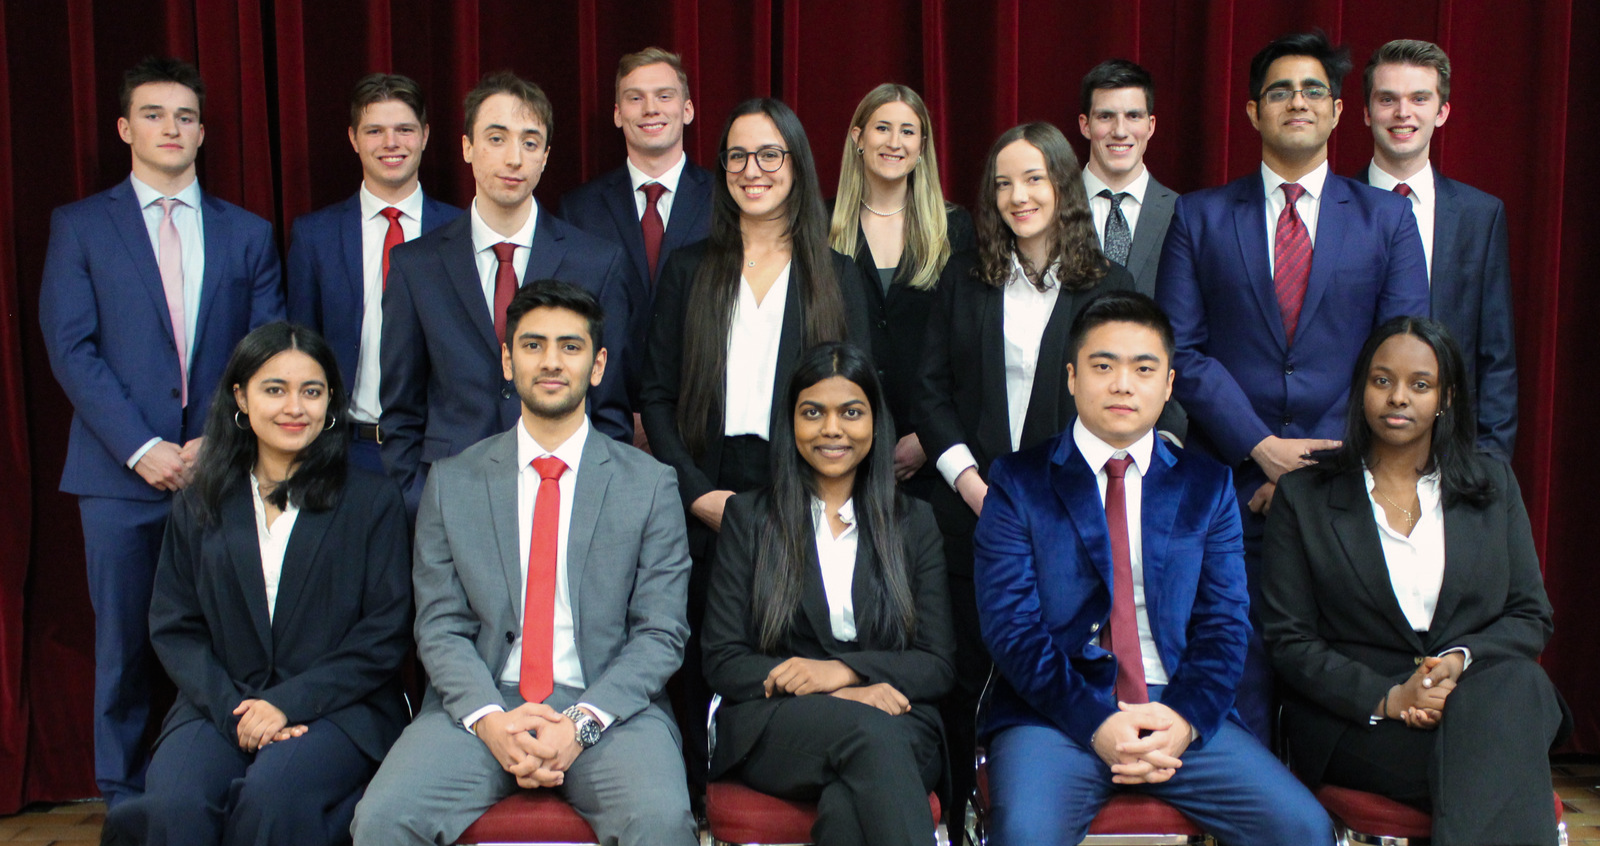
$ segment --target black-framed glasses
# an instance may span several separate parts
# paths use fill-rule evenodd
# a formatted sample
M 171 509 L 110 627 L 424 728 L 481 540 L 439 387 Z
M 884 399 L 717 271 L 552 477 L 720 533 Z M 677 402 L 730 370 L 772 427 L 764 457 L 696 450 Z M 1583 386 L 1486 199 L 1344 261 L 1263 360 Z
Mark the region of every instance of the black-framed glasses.
M 1270 89 L 1264 92 L 1261 98 L 1264 102 L 1275 105 L 1285 103 L 1291 100 L 1295 94 L 1301 94 L 1309 103 L 1318 103 L 1331 96 L 1331 91 L 1328 87 L 1315 85 L 1299 89 L 1281 88 Z
M 740 173 L 746 170 L 748 160 L 753 157 L 759 169 L 764 172 L 770 173 L 778 171 L 783 165 L 785 157 L 790 154 L 788 150 L 773 145 L 760 148 L 753 153 L 738 148 L 722 151 L 718 158 L 724 170 L 729 173 Z

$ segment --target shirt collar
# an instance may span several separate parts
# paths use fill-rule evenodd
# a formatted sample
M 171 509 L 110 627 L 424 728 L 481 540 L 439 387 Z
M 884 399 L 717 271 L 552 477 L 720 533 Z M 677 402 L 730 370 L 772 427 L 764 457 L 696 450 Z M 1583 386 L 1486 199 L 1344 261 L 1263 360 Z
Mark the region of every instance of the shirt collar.
M 130 174 L 130 181 L 141 209 L 145 208 L 168 195 L 162 194 L 158 190 Z M 198 211 L 201 203 L 201 194 L 197 178 L 172 196 L 187 206 Z
M 531 201 L 531 208 L 528 218 L 520 229 L 510 237 L 504 237 L 489 227 L 478 212 L 475 197 L 469 211 L 474 252 L 483 252 L 502 242 L 509 242 L 521 247 L 531 248 L 535 230 L 540 212 L 540 206 L 536 199 Z
M 535 441 L 520 418 L 514 427 L 517 435 L 518 467 L 520 471 L 527 468 L 534 459 L 552 455 L 566 464 L 569 473 L 576 473 L 591 428 L 586 415 L 581 418 L 580 427 L 565 441 L 553 451 L 547 451 Z
M 1124 451 L 1110 445 L 1088 430 L 1080 418 L 1074 420 L 1073 431 L 1074 442 L 1091 470 L 1097 474 L 1104 468 L 1106 462 L 1120 453 L 1132 458 L 1141 477 L 1148 473 L 1153 451 L 1155 434 L 1154 429 L 1149 430 L 1139 439 Z
M 1404 181 L 1412 191 L 1414 201 L 1424 205 L 1432 204 L 1435 194 L 1435 174 L 1430 161 L 1424 168 Z M 1383 170 L 1374 159 L 1368 167 L 1368 182 L 1373 187 L 1391 192 L 1401 181 Z
M 1420 477 L 1417 487 L 1418 496 L 1421 513 L 1429 513 L 1440 505 L 1442 496 L 1440 472 L 1436 471 Z M 1363 474 L 1365 486 L 1370 500 L 1376 501 L 1376 479 L 1363 462 Z
M 820 498 L 813 495 L 811 499 L 811 509 L 814 523 L 820 527 L 826 519 L 826 503 Z M 838 513 L 840 520 L 847 525 L 847 531 L 855 527 L 856 523 L 852 497 L 841 506 Z
M 1320 200 L 1330 168 L 1326 159 L 1314 169 L 1296 181 L 1313 200 Z M 1261 166 L 1261 174 L 1264 185 L 1264 196 L 1270 199 L 1282 184 L 1288 181 L 1273 171 L 1263 162 Z
M 1010 253 L 1011 265 L 1011 274 L 1007 281 L 1007 285 L 1024 284 L 1033 287 L 1027 276 L 1018 253 L 1014 250 Z M 1049 290 L 1057 286 L 1059 281 L 1057 275 L 1059 268 L 1059 262 L 1054 262 L 1044 273 L 1042 279 L 1045 290 Z
M 1140 174 L 1120 192 L 1111 188 L 1096 176 L 1086 166 L 1083 170 L 1083 178 L 1087 197 L 1092 199 L 1103 190 L 1111 190 L 1113 194 L 1120 193 L 1126 193 L 1142 207 L 1151 177 L 1148 167 L 1143 167 Z
M 362 220 L 369 220 L 379 215 L 382 210 L 392 205 L 400 210 L 403 216 L 420 221 L 423 203 L 423 194 L 418 183 L 410 195 L 398 202 L 392 204 L 379 198 L 369 190 L 364 181 L 358 191 L 361 209 Z
M 641 170 L 629 159 L 624 160 L 630 178 L 632 189 L 635 193 L 644 185 L 651 182 L 657 182 L 663 185 L 669 193 L 675 193 L 687 161 L 687 154 L 680 154 L 679 160 L 659 177 L 652 177 Z
M 265 502 L 260 493 L 260 482 L 251 469 L 248 473 L 250 491 L 252 495 L 253 506 L 261 525 L 265 527 Z M 281 515 L 286 516 L 298 513 L 298 507 L 293 500 L 286 498 L 285 506 L 281 511 Z

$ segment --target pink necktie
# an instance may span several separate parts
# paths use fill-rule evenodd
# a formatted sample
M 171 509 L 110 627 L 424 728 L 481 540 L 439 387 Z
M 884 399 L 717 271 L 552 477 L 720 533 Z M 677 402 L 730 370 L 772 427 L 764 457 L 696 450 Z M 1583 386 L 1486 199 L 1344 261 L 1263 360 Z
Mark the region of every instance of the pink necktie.
M 1308 230 L 1297 209 L 1297 201 L 1307 190 L 1296 183 L 1286 183 L 1281 186 L 1286 200 L 1285 206 L 1278 219 L 1274 244 L 1275 256 L 1274 284 L 1287 340 L 1292 345 L 1306 292 L 1313 250 Z
M 1117 664 L 1115 691 L 1117 700 L 1130 703 L 1145 703 L 1149 701 L 1136 615 L 1131 567 L 1131 548 L 1126 503 L 1125 476 L 1132 457 L 1110 458 L 1104 466 L 1108 477 L 1105 498 L 1105 508 L 1113 562 L 1112 605 L 1107 635 L 1103 642 L 1105 647 L 1114 654 Z
M 159 249 L 158 264 L 169 311 L 180 370 L 182 404 L 187 407 L 187 346 L 181 242 L 173 218 L 173 208 L 184 205 L 180 200 L 172 198 L 162 198 L 155 201 L 162 207 L 164 215 L 159 227 L 158 236 Z

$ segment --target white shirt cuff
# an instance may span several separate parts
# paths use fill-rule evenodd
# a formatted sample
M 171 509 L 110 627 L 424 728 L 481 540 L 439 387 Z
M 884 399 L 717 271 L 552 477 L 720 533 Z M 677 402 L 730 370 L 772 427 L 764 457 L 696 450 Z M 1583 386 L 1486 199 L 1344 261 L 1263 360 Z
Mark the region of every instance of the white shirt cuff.
M 1463 672 L 1470 667 L 1473 659 L 1469 648 L 1462 646 L 1447 649 L 1439 653 L 1438 658 L 1451 653 L 1458 653 L 1462 654 L 1464 659 L 1463 668 Z
M 616 720 L 614 715 L 587 702 L 579 702 L 577 705 L 593 713 L 600 723 L 602 730 L 609 728 L 611 724 Z
M 957 443 L 946 450 L 936 461 L 936 468 L 951 488 L 955 488 L 956 479 L 968 468 L 976 466 L 975 458 L 965 443 Z
M 477 737 L 475 728 L 476 724 L 485 716 L 490 713 L 497 712 L 504 712 L 504 707 L 500 704 L 494 703 L 485 706 L 471 713 L 462 723 L 463 727 L 470 733 Z
M 143 456 L 156 445 L 163 440 L 159 437 L 154 437 L 148 441 L 142 446 L 127 460 L 126 465 L 129 469 L 133 469 Z

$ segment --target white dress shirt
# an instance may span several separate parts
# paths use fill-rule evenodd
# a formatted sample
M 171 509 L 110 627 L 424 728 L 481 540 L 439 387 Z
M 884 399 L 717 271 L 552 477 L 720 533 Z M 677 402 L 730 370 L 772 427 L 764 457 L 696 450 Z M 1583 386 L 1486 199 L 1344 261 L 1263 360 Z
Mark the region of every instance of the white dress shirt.
M 1013 251 L 1011 275 L 1004 286 L 1002 319 L 1005 377 L 1009 431 L 1012 450 L 1019 449 L 1032 389 L 1043 333 L 1061 293 L 1055 265 L 1046 270 L 1043 279 L 1045 288 L 1042 292 L 1029 281 L 1018 256 Z M 960 474 L 977 463 L 967 444 L 958 443 L 948 448 L 936 461 L 936 468 L 952 488 Z
M 774 393 L 780 341 L 793 261 L 783 267 L 762 300 L 758 304 L 748 281 L 741 274 L 737 301 L 731 317 L 725 371 L 725 436 L 754 435 L 769 439 L 771 404 Z
M 1105 464 L 1113 457 L 1131 457 L 1133 462 L 1124 476 L 1124 489 L 1134 601 L 1138 634 L 1147 685 L 1164 685 L 1168 683 L 1168 675 L 1153 637 L 1146 606 L 1142 562 L 1142 476 L 1151 467 L 1155 435 L 1154 430 L 1148 431 L 1126 450 L 1116 449 L 1091 433 L 1079 418 L 1073 425 L 1074 442 L 1090 468 L 1095 472 L 1101 503 L 1104 508 L 1108 479 Z
M 1405 180 L 1397 179 L 1381 169 L 1375 160 L 1368 167 L 1368 181 L 1371 186 L 1390 192 L 1403 181 L 1408 185 L 1412 192 L 1409 198 L 1421 238 L 1431 283 L 1431 272 L 1434 243 L 1434 230 L 1437 196 L 1435 171 L 1429 162 L 1422 170 Z
M 363 307 L 357 365 L 351 389 L 351 417 L 365 423 L 377 423 L 381 412 L 379 396 L 379 349 L 382 319 L 383 267 L 383 247 L 390 221 L 380 213 L 391 205 L 370 192 L 363 182 L 358 192 L 361 218 Z M 409 196 L 393 205 L 402 212 L 399 220 L 404 240 L 409 241 L 420 235 L 423 194 L 418 185 Z
M 290 500 L 277 518 L 269 524 L 265 508 L 265 503 L 260 494 L 260 484 L 258 478 L 251 472 L 248 477 L 251 492 L 270 624 L 275 614 L 275 605 L 279 589 L 284 558 L 299 511 L 298 507 Z
M 498 269 L 498 260 L 493 250 L 494 246 L 502 242 L 509 242 L 515 245 L 512 263 L 519 287 L 525 278 L 540 209 L 537 201 L 532 201 L 528 218 L 520 229 L 510 237 L 503 237 L 488 226 L 477 211 L 475 198 L 469 209 L 474 254 L 481 285 L 485 296 L 486 309 L 493 318 L 496 274 Z
M 648 204 L 647 198 L 641 188 L 648 183 L 655 182 L 662 184 L 666 191 L 657 201 L 657 209 L 662 221 L 664 231 L 669 222 L 671 210 L 681 176 L 687 161 L 686 154 L 680 156 L 680 160 L 659 177 L 652 177 L 635 166 L 631 159 L 624 160 L 630 178 L 637 217 L 642 220 Z
M 1296 208 L 1307 230 L 1310 241 L 1315 247 L 1320 204 L 1329 170 L 1328 162 L 1325 160 L 1312 171 L 1296 181 L 1305 191 L 1296 203 Z M 1287 181 L 1263 163 L 1260 170 L 1264 185 L 1266 238 L 1269 273 L 1275 273 L 1275 255 L 1274 246 L 1279 218 L 1286 204 L 1284 194 L 1279 187 Z
M 813 520 L 818 560 L 829 611 L 830 630 L 834 638 L 842 643 L 854 642 L 857 637 L 852 591 L 859 535 L 853 508 L 853 498 L 845 502 L 838 511 L 839 520 L 846 524 L 844 531 L 834 537 L 824 501 L 814 495 L 811 499 L 811 515 Z
M 1412 629 L 1421 632 L 1430 629 L 1445 571 L 1445 538 L 1439 475 L 1435 473 L 1422 477 L 1416 484 L 1420 510 L 1409 536 L 1396 531 L 1390 524 L 1375 488 L 1375 478 L 1364 468 L 1363 474 L 1393 590 L 1400 607 Z
M 192 362 L 202 291 L 205 260 L 201 195 L 197 179 L 172 196 L 181 203 L 172 210 L 173 222 L 178 234 L 182 261 L 186 350 L 185 370 Z M 130 174 L 130 181 L 140 207 L 158 266 L 160 255 L 159 231 L 165 213 L 157 201 L 167 196 Z M 162 439 L 155 437 L 143 444 L 125 463 L 132 469 L 144 455 Z
M 1128 225 L 1130 236 L 1136 233 L 1140 213 L 1151 178 L 1148 168 L 1142 168 L 1140 175 L 1120 191 L 1112 189 L 1085 167 L 1083 171 L 1084 184 L 1088 197 L 1094 224 L 1101 244 L 1105 244 L 1105 228 L 1112 205 L 1111 199 L 1097 196 L 1103 190 L 1111 190 L 1113 194 L 1124 193 L 1130 195 L 1122 199 L 1120 207 Z

